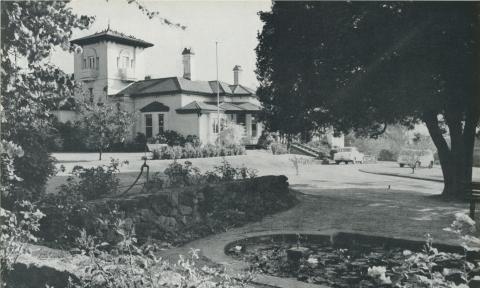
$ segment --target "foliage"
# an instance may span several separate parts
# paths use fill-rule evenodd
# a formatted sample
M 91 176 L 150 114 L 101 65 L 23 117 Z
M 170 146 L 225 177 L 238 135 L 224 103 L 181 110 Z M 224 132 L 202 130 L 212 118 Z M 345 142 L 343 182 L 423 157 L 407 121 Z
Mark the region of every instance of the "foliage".
M 289 153 L 287 147 L 287 145 L 282 143 L 277 142 L 270 144 L 270 148 L 273 154 L 276 155 L 285 154 Z
M 264 130 L 258 140 L 257 144 L 260 148 L 265 149 L 270 149 L 270 146 L 275 140 L 272 134 L 273 133 L 268 132 Z
M 155 256 L 155 252 L 160 248 L 156 245 L 147 245 L 142 247 L 138 245 L 134 230 L 123 221 L 117 221 L 112 229 L 121 237 L 121 241 L 115 246 L 116 253 L 109 254 L 103 248 L 103 243 L 98 243 L 95 238 L 83 233 L 79 240 L 81 253 L 88 256 L 90 260 L 85 269 L 85 274 L 77 283 L 71 278 L 69 288 L 113 287 L 226 287 L 233 288 L 248 287 L 247 282 L 251 281 L 252 275 L 248 274 L 232 277 L 222 270 L 206 267 L 199 268 L 195 261 L 199 259 L 198 250 L 191 249 L 189 257 L 180 256 L 177 263 L 171 264 Z
M 270 12 L 261 12 L 260 17 L 264 24 L 257 48 L 257 74 L 260 84 L 257 93 L 264 107 L 263 116 L 268 128 L 291 134 L 331 127 L 336 131 L 347 134 L 352 130 L 361 135 L 377 137 L 393 124 L 401 124 L 411 128 L 420 121 L 425 123 L 438 150 L 445 182 L 444 195 L 450 197 L 463 197 L 466 189 L 462 186 L 471 181 L 473 141 L 480 114 L 480 99 L 475 91 L 478 77 L 478 70 L 474 60 L 478 47 L 476 32 L 478 28 L 478 8 L 476 3 L 444 3 L 433 7 L 425 3 L 411 3 L 317 2 L 313 3 L 275 2 Z M 448 130 L 453 145 L 448 146 L 444 135 Z
M 160 133 L 155 136 L 155 137 L 148 139 L 148 143 L 155 144 L 166 144 L 169 146 L 180 146 L 184 147 L 185 145 L 189 144 L 195 147 L 201 146 L 201 143 L 197 135 L 189 135 L 185 136 L 173 130 L 167 130 Z
M 167 175 L 168 179 L 167 185 L 175 187 L 192 185 L 198 183 L 198 179 L 200 178 L 200 172 L 197 167 L 193 167 L 191 162 L 187 161 L 184 162 L 184 166 L 176 161 L 174 161 L 165 169 L 164 174 Z
M 73 123 L 69 121 L 64 123 L 58 121 L 54 121 L 53 125 L 57 132 L 57 136 L 62 144 L 60 149 L 56 150 L 68 152 L 83 152 L 88 151 L 86 143 L 87 132 L 82 126 L 80 122 L 75 122 Z
M 230 181 L 242 179 L 246 179 L 250 178 L 251 179 L 257 177 L 258 170 L 245 167 L 246 166 L 238 167 L 234 167 L 224 158 L 221 165 L 214 166 L 213 170 L 206 171 L 204 175 L 206 182 L 211 183 L 223 181 Z
M 17 157 L 23 157 L 24 153 L 21 147 L 17 145 L 10 141 L 1 140 L 0 144 L 1 170 L 1 182 L 2 184 L 0 188 L 2 200 L 3 200 L 2 207 L 7 205 L 4 204 L 7 200 L 11 203 L 11 198 L 15 185 L 19 182 L 24 180 L 15 174 L 14 159 Z
M 199 210 L 206 224 L 211 227 L 212 232 L 218 232 L 226 229 L 244 224 L 251 221 L 258 221 L 265 216 L 288 208 L 295 204 L 296 199 L 294 195 L 290 194 L 286 177 L 282 176 L 264 176 L 238 181 L 227 182 L 221 185 L 214 184 L 203 187 L 200 191 L 203 196 L 203 200 L 199 202 Z
M 194 158 L 198 158 L 215 157 L 222 156 L 245 155 L 245 149 L 243 145 L 217 146 L 218 145 L 209 144 L 202 146 L 197 146 L 193 144 L 187 142 L 184 146 L 169 146 L 163 147 L 159 150 L 157 149 L 153 151 L 153 159 L 171 159 Z
M 385 149 L 382 149 L 378 154 L 378 160 L 381 161 L 396 161 L 398 156 L 398 154 L 395 154 L 389 150 Z
M 227 127 L 220 131 L 216 140 L 216 144 L 219 146 L 224 147 L 230 147 L 240 145 L 242 144 L 242 139 L 244 138 L 245 134 L 245 130 L 243 126 L 237 124 L 229 123 Z
M 73 176 L 68 177 L 67 184 L 63 184 L 59 189 L 65 191 L 66 194 L 77 194 L 82 196 L 86 200 L 98 199 L 109 195 L 113 195 L 118 192 L 119 180 L 117 174 L 119 171 L 119 166 L 122 164 L 128 164 L 128 162 L 119 163 L 119 161 L 112 158 L 109 165 L 102 165 L 95 167 L 87 168 L 80 166 L 75 166 L 72 171 Z
M 15 159 L 14 163 L 15 169 L 23 180 L 14 194 L 27 190 L 27 197 L 37 198 L 49 176 L 54 173 L 53 158 L 51 158 L 47 147 L 51 144 L 49 137 L 51 133 L 51 110 L 72 95 L 74 84 L 70 77 L 54 66 L 44 61 L 58 45 L 62 50 L 68 50 L 70 37 L 74 29 L 86 29 L 92 21 L 91 17 L 74 15 L 65 2 L 27 1 L 3 2 L 1 9 L 2 42 L 1 49 L 1 72 L 2 140 L 10 141 L 21 146 L 24 152 L 24 157 Z
M 81 107 L 82 125 L 84 129 L 88 133 L 86 138 L 87 146 L 99 151 L 99 160 L 101 160 L 103 150 L 104 151 L 114 143 L 119 142 L 124 142 L 129 133 L 134 121 L 133 122 L 134 115 L 123 110 L 117 108 L 112 105 L 103 103 L 90 103 L 84 102 Z
M 23 201 L 18 203 L 17 204 L 17 213 L 0 208 L 0 223 L 1 227 L 0 240 L 0 255 L 2 279 L 4 279 L 8 272 L 17 261 L 19 256 L 29 253 L 29 251 L 26 244 L 30 242 L 37 242 L 37 237 L 33 235 L 39 230 L 39 222 L 45 215 L 41 212 L 29 201 Z

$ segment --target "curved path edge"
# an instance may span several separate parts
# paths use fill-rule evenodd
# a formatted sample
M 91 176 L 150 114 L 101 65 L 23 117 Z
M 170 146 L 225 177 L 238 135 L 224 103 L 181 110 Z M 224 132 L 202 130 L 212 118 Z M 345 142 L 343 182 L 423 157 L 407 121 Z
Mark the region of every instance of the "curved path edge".
M 246 272 L 249 268 L 249 264 L 243 261 L 237 260 L 225 253 L 225 249 L 233 243 L 243 240 L 247 238 L 266 237 L 274 235 L 291 234 L 303 234 L 332 237 L 336 234 L 341 233 L 350 233 L 371 236 L 385 237 L 386 236 L 374 233 L 365 234 L 364 232 L 349 230 L 326 229 L 328 230 L 311 231 L 297 230 L 276 230 L 256 232 L 238 233 L 234 233 L 228 232 L 197 240 L 188 244 L 189 246 L 196 249 L 200 249 L 202 255 L 212 262 L 222 265 L 229 274 L 234 275 L 238 275 Z M 257 273 L 251 283 L 273 287 L 282 288 L 331 288 L 328 286 L 308 283 L 299 281 L 293 278 L 283 278 Z M 389 237 L 395 239 L 411 241 L 423 242 L 425 239 L 409 237 L 400 239 L 395 237 Z
M 425 177 L 409 175 L 405 175 L 401 174 L 384 172 L 370 171 L 362 169 L 357 169 L 361 172 L 371 174 L 379 175 L 396 177 L 413 179 L 418 180 L 430 181 L 435 182 L 441 183 L 445 182 L 443 180 L 429 177 Z

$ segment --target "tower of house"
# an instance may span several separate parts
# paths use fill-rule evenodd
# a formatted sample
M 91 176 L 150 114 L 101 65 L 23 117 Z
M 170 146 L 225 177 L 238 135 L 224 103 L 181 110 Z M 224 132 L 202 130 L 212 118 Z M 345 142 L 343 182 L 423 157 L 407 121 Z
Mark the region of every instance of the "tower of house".
M 144 49 L 153 46 L 151 43 L 108 29 L 85 37 L 72 40 L 71 43 L 80 46 L 75 52 L 74 61 L 74 74 L 75 80 L 83 83 L 83 88 L 81 93 L 77 93 L 76 97 L 82 97 L 91 102 L 104 102 L 108 101 L 108 95 L 113 95 L 124 88 L 131 83 L 145 78 L 145 68 Z

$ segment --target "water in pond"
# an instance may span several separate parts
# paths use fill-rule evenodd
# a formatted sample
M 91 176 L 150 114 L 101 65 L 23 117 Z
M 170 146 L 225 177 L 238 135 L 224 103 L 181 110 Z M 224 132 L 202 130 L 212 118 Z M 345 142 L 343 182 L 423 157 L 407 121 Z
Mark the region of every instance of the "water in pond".
M 252 268 L 262 273 L 279 277 L 295 278 L 300 281 L 317 284 L 321 284 L 331 287 L 453 287 L 454 283 L 459 284 L 466 283 L 462 278 L 465 261 L 463 255 L 458 254 L 438 252 L 435 248 L 429 247 L 417 253 L 397 248 L 386 248 L 359 244 L 344 249 L 332 247 L 329 243 L 321 244 L 302 244 L 304 253 L 298 262 L 287 256 L 288 250 L 297 246 L 290 243 L 283 243 L 272 242 L 268 243 L 256 243 L 233 246 L 228 252 L 232 257 L 246 261 L 250 264 Z M 438 282 L 438 286 L 433 282 L 437 278 L 444 282 L 446 286 Z

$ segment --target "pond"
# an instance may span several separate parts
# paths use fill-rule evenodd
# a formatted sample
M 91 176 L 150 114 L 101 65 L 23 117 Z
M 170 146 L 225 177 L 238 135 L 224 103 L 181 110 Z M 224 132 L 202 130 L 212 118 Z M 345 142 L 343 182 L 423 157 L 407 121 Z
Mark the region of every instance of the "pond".
M 323 237 L 318 237 L 308 240 L 308 237 L 297 236 L 297 241 L 293 241 L 292 237 L 262 237 L 233 243 L 226 247 L 226 253 L 234 258 L 248 262 L 253 270 L 276 277 L 295 278 L 300 281 L 332 287 L 429 287 L 430 283 L 438 278 L 446 283 L 453 283 L 458 284 L 465 283 L 463 276 L 465 257 L 459 247 L 445 245 L 443 250 L 451 251 L 447 253 L 438 251 L 430 242 L 423 243 L 415 241 L 391 241 L 386 238 L 384 242 L 379 237 L 369 240 L 366 236 L 358 237 L 350 234 L 335 238 Z M 451 287 L 434 285 L 433 287 Z

